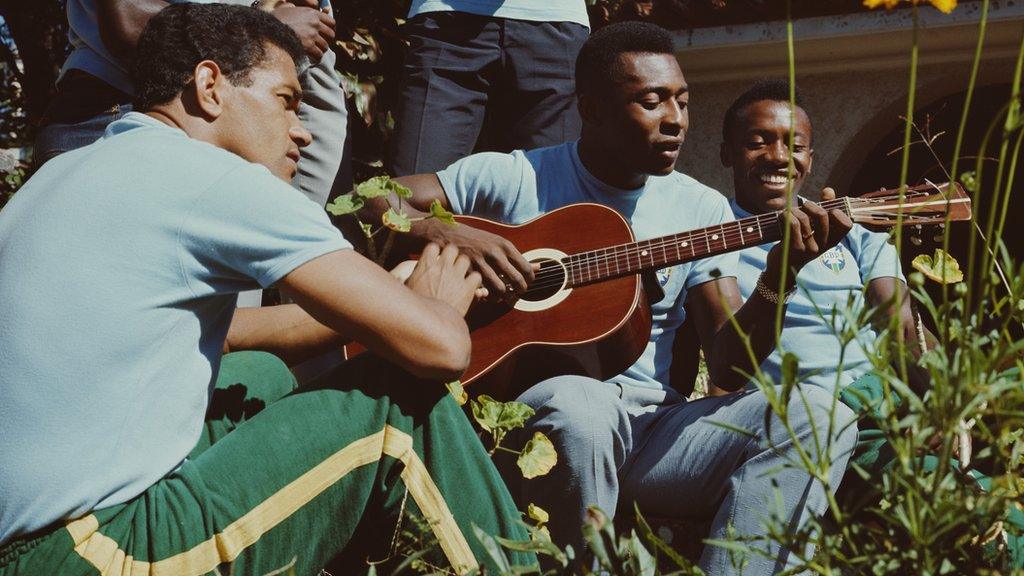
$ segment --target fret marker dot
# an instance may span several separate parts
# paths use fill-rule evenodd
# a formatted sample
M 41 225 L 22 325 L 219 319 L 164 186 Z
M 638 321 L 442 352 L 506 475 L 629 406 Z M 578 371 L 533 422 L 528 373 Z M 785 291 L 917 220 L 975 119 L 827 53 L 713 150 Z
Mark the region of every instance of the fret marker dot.
M 684 241 L 680 243 L 681 247 L 686 247 L 690 244 L 686 241 Z
M 753 227 L 749 227 L 745 230 L 749 233 L 752 233 L 753 231 Z
M 648 251 L 647 250 L 643 250 L 641 253 L 642 256 L 646 256 L 648 255 Z
M 717 240 L 719 239 L 719 235 L 718 234 L 714 234 L 713 236 L 712 234 L 712 240 Z

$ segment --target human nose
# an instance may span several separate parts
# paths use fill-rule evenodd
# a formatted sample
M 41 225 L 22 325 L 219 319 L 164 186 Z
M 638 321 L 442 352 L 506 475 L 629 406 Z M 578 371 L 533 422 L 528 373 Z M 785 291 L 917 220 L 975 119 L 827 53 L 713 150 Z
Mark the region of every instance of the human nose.
M 300 121 L 297 118 L 289 130 L 289 136 L 293 142 L 294 142 L 301 148 L 309 145 L 312 141 L 312 134 L 304 127 Z
M 777 140 L 767 147 L 767 159 L 772 162 L 780 164 L 788 164 L 790 157 L 790 149 L 781 139 Z
M 667 106 L 661 122 L 664 124 L 678 129 L 683 127 L 685 115 L 685 111 L 680 103 L 674 99 L 670 99 Z

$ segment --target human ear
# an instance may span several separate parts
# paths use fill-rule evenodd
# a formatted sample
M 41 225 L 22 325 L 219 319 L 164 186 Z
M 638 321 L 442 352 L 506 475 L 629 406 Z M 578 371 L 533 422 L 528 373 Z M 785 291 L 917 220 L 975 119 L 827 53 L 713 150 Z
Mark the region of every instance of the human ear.
M 209 60 L 204 60 L 196 65 L 193 74 L 194 95 L 198 108 L 210 119 L 215 119 L 223 113 L 223 93 L 226 88 L 227 79 L 216 63 Z
M 808 149 L 808 157 L 807 166 L 805 172 L 807 175 L 811 174 L 813 162 L 814 149 Z
M 729 149 L 728 143 L 722 142 L 720 145 L 720 160 L 724 168 L 732 168 L 732 161 Z
M 577 107 L 581 118 L 585 123 L 593 125 L 601 125 L 599 103 L 596 98 L 589 94 L 580 94 L 578 97 Z

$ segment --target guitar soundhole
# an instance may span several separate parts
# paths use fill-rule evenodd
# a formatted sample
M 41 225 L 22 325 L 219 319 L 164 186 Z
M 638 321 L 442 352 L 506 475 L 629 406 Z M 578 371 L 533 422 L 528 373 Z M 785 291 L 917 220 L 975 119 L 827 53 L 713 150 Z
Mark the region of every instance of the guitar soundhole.
M 531 263 L 540 263 L 540 268 L 535 274 L 535 281 L 526 292 L 520 295 L 520 299 L 531 302 L 539 302 L 550 298 L 561 290 L 565 283 L 566 270 L 560 262 L 547 258 L 531 259 Z

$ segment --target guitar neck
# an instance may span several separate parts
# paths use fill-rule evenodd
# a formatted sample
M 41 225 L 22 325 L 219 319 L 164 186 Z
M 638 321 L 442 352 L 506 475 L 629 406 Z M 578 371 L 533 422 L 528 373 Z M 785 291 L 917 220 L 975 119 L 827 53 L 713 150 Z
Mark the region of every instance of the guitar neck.
M 713 226 L 642 241 L 574 254 L 562 260 L 568 271 L 568 286 L 581 286 L 633 274 L 649 271 L 780 240 L 783 234 L 778 222 L 779 212 L 771 212 Z M 825 210 L 840 209 L 850 216 L 850 203 L 844 198 L 820 204 Z

